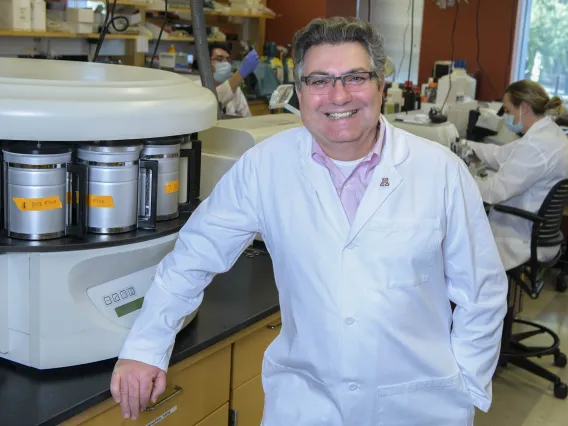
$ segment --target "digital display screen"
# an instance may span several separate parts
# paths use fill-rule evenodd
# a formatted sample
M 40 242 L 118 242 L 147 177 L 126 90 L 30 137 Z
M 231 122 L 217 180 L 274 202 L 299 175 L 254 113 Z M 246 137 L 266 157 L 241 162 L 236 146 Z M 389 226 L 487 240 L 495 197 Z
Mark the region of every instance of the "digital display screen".
M 143 303 L 144 297 L 142 297 L 137 299 L 116 308 L 115 309 L 116 313 L 119 318 L 140 309 L 142 307 Z

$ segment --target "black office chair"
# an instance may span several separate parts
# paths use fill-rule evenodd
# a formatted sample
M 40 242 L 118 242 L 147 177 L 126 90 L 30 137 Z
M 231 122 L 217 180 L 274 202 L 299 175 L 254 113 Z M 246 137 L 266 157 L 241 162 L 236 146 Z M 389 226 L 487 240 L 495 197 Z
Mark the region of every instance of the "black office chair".
M 507 271 L 509 282 L 508 310 L 504 321 L 500 365 L 506 365 L 510 363 L 554 383 L 554 396 L 560 399 L 565 399 L 568 395 L 568 387 L 559 377 L 529 359 L 529 358 L 554 355 L 554 364 L 559 367 L 566 367 L 567 360 L 566 355 L 559 350 L 560 341 L 558 335 L 551 330 L 536 323 L 515 318 L 517 312 L 519 311 L 523 292 L 527 294 L 534 300 L 538 297 L 544 286 L 543 274 L 548 270 L 566 263 L 562 259 L 565 248 L 565 240 L 560 230 L 564 207 L 568 201 L 568 179 L 559 182 L 552 188 L 542 204 L 537 214 L 512 207 L 498 204 L 491 206 L 497 211 L 520 217 L 533 222 L 530 247 L 532 252 L 530 258 L 526 263 Z M 553 338 L 553 345 L 535 347 L 521 343 L 526 339 L 541 334 L 546 334 Z M 561 249 L 557 256 L 549 261 L 543 262 L 539 261 L 537 255 L 537 249 L 543 247 L 553 247 L 561 245 Z M 513 323 L 519 323 L 535 329 L 518 333 L 512 333 Z

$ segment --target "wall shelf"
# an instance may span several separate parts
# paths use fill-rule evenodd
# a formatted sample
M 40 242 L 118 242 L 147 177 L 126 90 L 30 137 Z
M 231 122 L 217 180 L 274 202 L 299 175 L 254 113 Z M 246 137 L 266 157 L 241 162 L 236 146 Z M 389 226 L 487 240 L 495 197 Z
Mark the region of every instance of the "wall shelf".
M 100 38 L 98 33 L 81 34 L 62 32 L 53 32 L 22 31 L 6 30 L 0 30 L 0 37 L 21 37 L 44 38 L 72 38 L 95 39 Z M 106 34 L 105 39 L 135 40 L 138 38 L 138 34 Z
M 268 14 L 256 13 L 252 13 L 232 11 L 217 11 L 209 9 L 205 9 L 205 15 L 227 17 L 255 18 L 264 19 L 275 19 L 276 16 Z M 168 12 L 175 13 L 191 13 L 191 8 L 172 7 L 168 7 Z M 165 9 L 160 9 L 148 8 L 147 11 L 152 12 L 163 12 Z

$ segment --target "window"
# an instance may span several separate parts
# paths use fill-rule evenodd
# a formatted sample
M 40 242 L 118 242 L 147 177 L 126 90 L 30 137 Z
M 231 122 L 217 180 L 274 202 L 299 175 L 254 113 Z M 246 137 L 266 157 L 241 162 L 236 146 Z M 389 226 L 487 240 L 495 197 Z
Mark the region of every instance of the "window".
M 512 71 L 512 80 L 528 79 L 540 82 L 551 96 L 556 95 L 568 102 L 568 0 L 519 0 L 519 9 L 516 42 L 516 48 L 514 54 L 514 65 Z

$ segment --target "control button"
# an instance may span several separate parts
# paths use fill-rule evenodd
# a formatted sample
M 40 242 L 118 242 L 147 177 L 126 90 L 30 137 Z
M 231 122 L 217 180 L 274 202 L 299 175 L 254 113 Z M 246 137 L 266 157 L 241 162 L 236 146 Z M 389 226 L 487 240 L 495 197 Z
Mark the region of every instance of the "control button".
M 112 304 L 112 301 L 110 297 L 109 296 L 105 296 L 104 299 L 105 305 L 109 305 Z
M 122 299 L 126 299 L 128 296 L 125 290 L 121 290 L 123 291 L 120 291 L 120 296 L 121 294 Z
M 350 317 L 348 317 L 345 319 L 345 323 L 349 325 L 351 325 L 355 322 L 354 318 Z
M 131 287 L 127 289 L 129 295 L 131 296 L 135 295 L 135 292 L 133 288 Z
M 359 387 L 359 385 L 355 383 L 350 383 L 348 388 L 350 391 L 354 391 L 358 389 Z
M 120 298 L 118 294 L 117 293 L 114 293 L 113 292 L 112 297 L 115 302 L 119 302 L 120 300 Z

